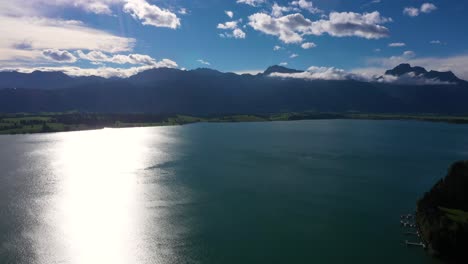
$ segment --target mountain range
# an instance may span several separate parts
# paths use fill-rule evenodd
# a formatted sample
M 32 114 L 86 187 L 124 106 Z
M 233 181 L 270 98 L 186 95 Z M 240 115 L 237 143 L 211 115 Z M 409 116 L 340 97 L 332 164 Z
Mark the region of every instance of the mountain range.
M 298 111 L 343 112 L 351 111 L 373 113 L 417 113 L 462 114 L 468 113 L 468 83 L 460 79 L 451 72 L 428 71 L 421 67 L 412 67 L 408 64 L 401 64 L 374 80 L 345 79 L 335 80 L 288 78 L 283 76 L 305 73 L 301 71 L 275 65 L 256 75 L 246 74 L 225 73 L 210 69 L 202 68 L 188 71 L 170 68 L 158 68 L 145 71 L 128 78 L 72 77 L 60 72 L 47 72 L 35 71 L 31 73 L 7 72 L 0 72 L 0 112 L 6 113 L 21 112 L 54 112 L 73 111 L 117 113 L 125 112 L 170 113 L 200 115 L 225 114 L 262 113 Z M 389 80 L 425 80 L 425 82 L 394 82 Z M 281 73 L 283 77 L 272 77 L 272 73 Z

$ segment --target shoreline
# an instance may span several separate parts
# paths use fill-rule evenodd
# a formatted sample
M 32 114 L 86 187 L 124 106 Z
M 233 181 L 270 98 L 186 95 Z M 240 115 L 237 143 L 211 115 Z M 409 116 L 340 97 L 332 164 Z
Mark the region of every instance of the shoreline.
M 229 115 L 223 116 L 201 117 L 182 115 L 165 116 L 150 114 L 111 114 L 89 113 L 58 113 L 36 114 L 12 114 L 0 115 L 0 135 L 34 134 L 43 133 L 72 132 L 78 131 L 97 130 L 108 128 L 126 128 L 172 126 L 199 123 L 234 123 L 257 122 L 292 121 L 311 120 L 371 120 L 435 122 L 453 124 L 468 124 L 468 116 L 449 116 L 413 114 L 415 115 L 391 114 L 352 114 L 330 113 L 305 113 L 284 113 L 268 115 Z

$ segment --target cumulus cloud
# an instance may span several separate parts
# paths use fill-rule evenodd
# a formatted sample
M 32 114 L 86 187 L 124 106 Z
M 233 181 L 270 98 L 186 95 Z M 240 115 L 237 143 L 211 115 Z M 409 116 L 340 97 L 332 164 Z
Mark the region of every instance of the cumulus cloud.
M 230 21 L 223 23 L 219 23 L 217 26 L 218 29 L 227 30 L 232 30 L 232 32 L 230 33 L 224 33 L 220 34 L 219 33 L 220 37 L 226 38 L 230 38 L 243 39 L 246 37 L 246 33 L 241 29 L 238 27 L 238 23 L 243 21 L 240 19 L 235 21 Z
M 144 0 L 127 0 L 127 1 L 123 8 L 124 12 L 129 13 L 134 19 L 141 20 L 143 25 L 149 25 L 157 27 L 165 27 L 175 29 L 180 27 L 180 20 L 177 15 L 170 11 L 171 10 L 163 9 L 155 5 L 150 4 Z
M 230 21 L 223 23 L 219 23 L 217 26 L 218 29 L 233 29 L 237 28 L 238 21 Z
M 382 17 L 379 12 L 375 12 L 362 14 L 350 12 L 331 12 L 328 19 L 323 19 L 313 22 L 299 13 L 291 14 L 280 17 L 273 17 L 264 13 L 257 13 L 249 16 L 249 25 L 256 30 L 267 34 L 276 36 L 285 43 L 299 43 L 303 41 L 303 35 L 317 35 L 328 34 L 332 36 L 339 37 L 353 36 L 371 39 L 377 39 L 389 36 L 389 30 L 380 24 L 391 22 L 390 18 Z
M 300 55 L 294 53 L 290 55 L 290 58 L 294 59 L 292 58 L 296 58 Z
M 283 66 L 283 67 L 288 65 L 288 63 L 286 62 L 283 62 L 279 63 L 279 66 Z
M 403 10 L 403 14 L 404 14 L 411 17 L 415 17 L 419 15 L 421 14 L 419 13 L 430 13 L 436 10 L 437 10 L 437 8 L 434 4 L 430 3 L 423 3 L 420 8 L 412 7 L 405 7 Z
M 207 65 L 211 65 L 211 63 L 209 63 L 209 62 L 202 59 L 200 59 L 196 61 L 200 63 L 200 64 Z
M 315 7 L 314 6 L 312 2 L 313 1 L 299 0 L 297 1 L 295 1 L 291 2 L 291 5 L 300 7 L 300 8 L 308 11 L 311 13 L 316 14 L 314 13 L 319 13 L 323 12 L 323 11 Z
M 285 43 L 300 43 L 303 39 L 301 35 L 309 31 L 309 30 L 312 25 L 312 21 L 306 18 L 301 14 L 297 13 L 284 16 L 276 18 L 264 13 L 257 13 L 249 16 L 249 25 L 254 29 L 263 33 L 276 36 Z
M 274 51 L 278 51 L 278 50 L 282 49 L 282 47 L 278 45 L 275 45 L 273 48 Z
M 430 44 L 441 44 L 443 43 L 439 40 L 434 40 L 430 41 Z
M 410 7 L 405 7 L 403 10 L 403 14 L 408 15 L 406 16 L 414 17 L 419 15 L 419 10 L 418 8 Z
M 234 28 L 232 35 L 234 38 L 243 39 L 247 36 L 246 35 L 245 32 L 238 28 L 236 28 L 235 30 Z
M 232 11 L 225 11 L 225 13 L 228 17 L 233 18 L 234 14 Z
M 431 12 L 436 10 L 437 8 L 434 4 L 430 3 L 425 3 L 421 5 L 420 11 L 423 13 L 431 13 Z
M 304 49 L 308 49 L 317 47 L 317 45 L 315 43 L 311 42 L 306 42 L 302 44 L 301 43 L 301 47 Z
M 363 14 L 351 12 L 340 12 L 342 13 L 334 12 L 330 13 L 328 20 L 320 20 L 314 23 L 311 32 L 316 35 L 320 35 L 327 32 L 329 35 L 338 37 L 353 36 L 369 39 L 378 39 L 388 37 L 389 31 L 387 28 L 381 25 L 382 24 L 393 21 L 392 19 L 381 16 L 377 10 L 371 13 L 363 13 Z
M 48 49 L 43 51 L 42 50 L 42 55 L 46 58 L 55 62 L 62 63 L 73 63 L 77 61 L 77 59 L 74 55 L 69 52 L 65 50 L 52 49 Z
M 406 46 L 406 44 L 401 42 L 398 42 L 394 43 L 389 43 L 388 46 L 391 47 L 402 47 Z
M 255 6 L 253 7 L 258 6 L 261 4 L 265 3 L 265 0 L 238 0 L 235 2 L 240 3 L 246 4 L 251 6 Z
M 293 7 L 287 6 L 282 6 L 278 5 L 276 2 L 272 5 L 272 9 L 271 14 L 273 17 L 279 17 L 283 16 L 283 13 L 293 11 L 299 11 L 298 9 Z

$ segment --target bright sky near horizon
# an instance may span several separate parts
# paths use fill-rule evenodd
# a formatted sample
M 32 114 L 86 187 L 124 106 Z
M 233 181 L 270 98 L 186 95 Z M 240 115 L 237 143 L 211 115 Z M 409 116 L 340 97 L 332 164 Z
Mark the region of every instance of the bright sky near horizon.
M 285 65 L 291 68 L 306 69 L 312 66 L 333 67 L 366 74 L 378 73 L 404 62 L 436 70 L 452 70 L 462 78 L 468 79 L 468 15 L 468 0 L 414 0 L 256 0 L 27 0 L 1 0 L 0 5 L 0 69 L 26 71 L 35 69 L 50 70 L 61 70 L 72 75 L 128 76 L 147 69 L 158 67 L 175 67 L 183 69 L 206 67 L 222 71 L 245 72 L 257 72 L 275 64 Z

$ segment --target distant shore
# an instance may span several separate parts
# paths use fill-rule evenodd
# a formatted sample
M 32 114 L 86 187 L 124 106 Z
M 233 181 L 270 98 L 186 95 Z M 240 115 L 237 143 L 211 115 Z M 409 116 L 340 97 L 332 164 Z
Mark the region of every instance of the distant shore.
M 0 134 L 21 134 L 44 133 L 74 131 L 89 130 L 107 128 L 144 127 L 158 126 L 179 125 L 202 122 L 261 122 L 282 121 L 305 120 L 344 119 L 375 120 L 408 120 L 432 122 L 441 122 L 457 124 L 468 124 L 468 116 L 449 116 L 422 114 L 383 114 L 361 113 L 340 113 L 294 112 L 271 114 L 252 114 L 209 116 L 200 117 L 185 115 L 167 115 L 132 113 L 127 114 L 117 113 L 112 114 L 94 113 L 86 113 L 70 112 L 68 113 L 42 113 L 32 114 L 28 113 L 8 114 L 0 114 Z

